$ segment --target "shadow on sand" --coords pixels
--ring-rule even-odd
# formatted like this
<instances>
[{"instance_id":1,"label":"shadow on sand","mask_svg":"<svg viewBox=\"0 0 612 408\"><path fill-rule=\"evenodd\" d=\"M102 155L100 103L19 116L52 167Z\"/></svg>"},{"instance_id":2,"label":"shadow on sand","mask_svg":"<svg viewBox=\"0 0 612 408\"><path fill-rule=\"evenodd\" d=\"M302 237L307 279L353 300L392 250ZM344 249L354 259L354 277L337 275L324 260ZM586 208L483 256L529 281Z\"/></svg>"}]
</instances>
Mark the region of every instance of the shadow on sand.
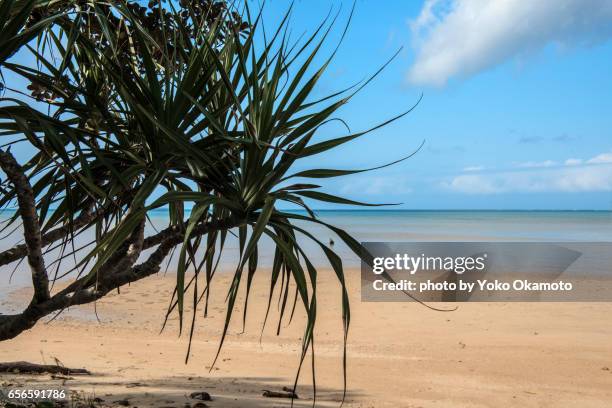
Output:
<instances>
[{"instance_id":1,"label":"shadow on sand","mask_svg":"<svg viewBox=\"0 0 612 408\"><path fill-rule=\"evenodd\" d=\"M74 404L74 406L109 407L125 406L136 407L171 407L182 408L195 406L200 401L209 407L238 408L270 408L291 407L291 399L262 397L263 390L282 391L283 387L292 386L280 378L268 377L196 377L174 376L164 378L144 379L128 382L117 382L103 376L94 374L90 376L76 376L69 380L55 380L46 375L32 376L0 375L0 385L5 389L9 387L29 387L35 389L42 389L46 387L62 388L79 393L81 401L88 401L87 405ZM317 387L316 407L340 407L342 399L343 390ZM293 406L297 408L313 406L313 386L301 386L296 390L299 398L293 401ZM191 393L203 391L209 393L213 401L202 401L190 398ZM348 391L344 406L356 401L362 394Z\"/></svg>"}]
</instances>

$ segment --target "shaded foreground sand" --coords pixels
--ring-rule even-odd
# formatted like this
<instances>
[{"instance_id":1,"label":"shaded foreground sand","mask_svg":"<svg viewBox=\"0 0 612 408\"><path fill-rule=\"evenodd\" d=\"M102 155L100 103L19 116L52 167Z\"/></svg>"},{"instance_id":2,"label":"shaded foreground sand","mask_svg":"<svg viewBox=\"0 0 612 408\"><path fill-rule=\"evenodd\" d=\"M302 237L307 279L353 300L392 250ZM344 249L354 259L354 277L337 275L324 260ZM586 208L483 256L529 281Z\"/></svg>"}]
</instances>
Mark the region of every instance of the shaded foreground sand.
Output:
<instances>
[{"instance_id":1,"label":"shaded foreground sand","mask_svg":"<svg viewBox=\"0 0 612 408\"><path fill-rule=\"evenodd\" d=\"M612 304L608 303L504 303L460 304L457 311L447 313L435 312L413 303L361 303L358 271L348 272L352 305L352 315L348 353L348 393L346 407L612 407ZM113 294L96 305L101 323L95 320L92 305L75 308L67 315L49 324L42 323L16 339L0 344L0 361L24 360L41 363L53 363L56 358L67 366L89 368L95 375L67 380L66 387L100 397L108 403L124 399L139 407L185 406L192 391L208 391L213 397L210 407L286 407L290 401L262 398L262 389L278 390L293 383L305 316L299 306L291 326L283 322L280 336L276 336L277 313L275 299L272 314L260 344L260 331L268 293L267 273L261 270L251 295L246 332L242 335L241 308L235 313L228 338L215 368L208 372L217 347L224 316L224 301L229 275L218 275L215 279L209 317L204 320L199 312L191 359L184 363L187 346L186 336L177 339L177 322L175 317L162 335L158 334L174 281L174 276L156 276L123 289L121 295ZM316 333L317 407L339 406L342 395L342 338L339 289L332 272L322 270L318 284L319 314ZM312 406L311 372L308 360L301 377L296 407ZM29 383L36 386L62 383L45 375L34 377L1 375L0 383Z\"/></svg>"}]
</instances>

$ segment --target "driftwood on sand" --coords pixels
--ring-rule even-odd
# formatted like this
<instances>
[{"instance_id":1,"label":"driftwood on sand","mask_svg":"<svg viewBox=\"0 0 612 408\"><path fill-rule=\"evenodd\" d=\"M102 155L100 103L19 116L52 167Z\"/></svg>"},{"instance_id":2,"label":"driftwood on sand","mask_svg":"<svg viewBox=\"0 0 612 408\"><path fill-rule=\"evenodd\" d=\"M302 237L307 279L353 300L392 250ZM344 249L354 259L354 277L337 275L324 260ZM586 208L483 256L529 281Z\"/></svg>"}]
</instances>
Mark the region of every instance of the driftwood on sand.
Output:
<instances>
[{"instance_id":1,"label":"driftwood on sand","mask_svg":"<svg viewBox=\"0 0 612 408\"><path fill-rule=\"evenodd\" d=\"M298 395L291 389L287 387L283 387L283 392L272 391L268 390L263 390L263 397L272 398L282 398L295 399L299 399Z\"/></svg>"},{"instance_id":2,"label":"driftwood on sand","mask_svg":"<svg viewBox=\"0 0 612 408\"><path fill-rule=\"evenodd\" d=\"M74 368L70 368L58 365L51 365L35 364L22 361L14 362L0 363L0 373L38 374L42 374L45 373L67 375L90 375L91 373L87 369Z\"/></svg>"}]
</instances>

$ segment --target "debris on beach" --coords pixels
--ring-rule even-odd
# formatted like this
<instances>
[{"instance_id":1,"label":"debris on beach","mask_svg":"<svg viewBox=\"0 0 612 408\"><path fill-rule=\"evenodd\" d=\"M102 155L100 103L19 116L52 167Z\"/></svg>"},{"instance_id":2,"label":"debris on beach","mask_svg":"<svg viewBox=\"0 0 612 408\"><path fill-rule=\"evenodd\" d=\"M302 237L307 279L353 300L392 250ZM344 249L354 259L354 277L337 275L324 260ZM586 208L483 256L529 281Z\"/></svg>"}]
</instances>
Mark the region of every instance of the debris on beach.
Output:
<instances>
[{"instance_id":1,"label":"debris on beach","mask_svg":"<svg viewBox=\"0 0 612 408\"><path fill-rule=\"evenodd\" d=\"M287 387L283 387L283 391L281 392L267 390L263 390L263 397L270 398L280 398L299 399L298 395L291 389Z\"/></svg>"},{"instance_id":2,"label":"debris on beach","mask_svg":"<svg viewBox=\"0 0 612 408\"><path fill-rule=\"evenodd\" d=\"M87 369L80 369L70 368L60 365L51 365L35 364L22 361L18 362L14 362L0 363L0 373L23 374L49 374L72 375L76 375L80 374L85 375L92 375Z\"/></svg>"},{"instance_id":3,"label":"debris on beach","mask_svg":"<svg viewBox=\"0 0 612 408\"><path fill-rule=\"evenodd\" d=\"M203 391L198 391L200 392L194 392L190 394L190 398L204 401L212 401L212 399L211 395L207 392Z\"/></svg>"}]
</instances>

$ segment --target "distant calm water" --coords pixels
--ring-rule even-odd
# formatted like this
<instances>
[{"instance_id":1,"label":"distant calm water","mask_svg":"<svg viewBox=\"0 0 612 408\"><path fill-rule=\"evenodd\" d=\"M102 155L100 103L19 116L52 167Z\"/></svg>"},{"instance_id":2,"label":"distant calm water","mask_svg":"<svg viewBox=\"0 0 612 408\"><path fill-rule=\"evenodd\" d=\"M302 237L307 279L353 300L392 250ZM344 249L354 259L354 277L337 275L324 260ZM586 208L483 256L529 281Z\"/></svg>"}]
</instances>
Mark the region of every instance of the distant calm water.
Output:
<instances>
[{"instance_id":1,"label":"distant calm water","mask_svg":"<svg viewBox=\"0 0 612 408\"><path fill-rule=\"evenodd\" d=\"M612 211L461 211L347 210L325 210L316 212L321 220L339 227L349 232L359 241L585 241L612 242ZM29 272L26 261L21 263L9 284L9 277L16 264L0 268L0 298L9 291L24 285L29 279ZM358 259L341 242L338 238L321 226L311 226L307 228L318 238L326 244L332 238L335 243L334 248L342 257L347 266L358 266ZM230 269L235 265L238 255L236 238L230 237L226 245L226 251L221 263L223 269ZM260 264L265 267L272 263L273 252L270 240L264 239L260 247ZM312 261L321 266L326 265L325 259L316 244L303 240L305 247L312 254ZM20 240L20 234L7 238L3 236L0 242L0 250L10 248ZM157 228L163 228L167 221L166 215L162 210L153 214L152 220ZM73 265L73 262L66 260L59 269L65 270ZM0 220L5 219L9 214L0 212ZM81 240L91 239L91 235L83 234ZM148 227L148 233L154 233L153 228ZM170 269L175 266L171 262Z\"/></svg>"},{"instance_id":2,"label":"distant calm water","mask_svg":"<svg viewBox=\"0 0 612 408\"><path fill-rule=\"evenodd\" d=\"M356 237L364 241L370 240L391 241L470 240L526 240L559 241L612 241L612 211L403 211L322 211L318 213L322 219L351 230Z\"/></svg>"}]
</instances>

